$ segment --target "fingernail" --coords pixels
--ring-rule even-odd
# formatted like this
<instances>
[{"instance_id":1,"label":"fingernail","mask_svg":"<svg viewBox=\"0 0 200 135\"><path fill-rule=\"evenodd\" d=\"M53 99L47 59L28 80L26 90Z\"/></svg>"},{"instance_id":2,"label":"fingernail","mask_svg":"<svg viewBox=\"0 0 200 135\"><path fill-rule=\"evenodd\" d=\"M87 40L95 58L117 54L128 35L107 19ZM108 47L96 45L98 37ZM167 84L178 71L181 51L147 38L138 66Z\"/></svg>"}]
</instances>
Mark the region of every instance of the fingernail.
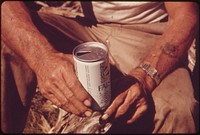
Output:
<instances>
[{"instance_id":1,"label":"fingernail","mask_svg":"<svg viewBox=\"0 0 200 135\"><path fill-rule=\"evenodd\" d=\"M107 120L109 116L108 114L104 114L101 118L104 120Z\"/></svg>"},{"instance_id":2,"label":"fingernail","mask_svg":"<svg viewBox=\"0 0 200 135\"><path fill-rule=\"evenodd\" d=\"M84 103L86 106L90 107L91 106L91 102L89 100L85 100Z\"/></svg>"},{"instance_id":3,"label":"fingernail","mask_svg":"<svg viewBox=\"0 0 200 135\"><path fill-rule=\"evenodd\" d=\"M89 111L86 111L85 114L85 116L89 117L90 116L93 114Z\"/></svg>"}]
</instances>

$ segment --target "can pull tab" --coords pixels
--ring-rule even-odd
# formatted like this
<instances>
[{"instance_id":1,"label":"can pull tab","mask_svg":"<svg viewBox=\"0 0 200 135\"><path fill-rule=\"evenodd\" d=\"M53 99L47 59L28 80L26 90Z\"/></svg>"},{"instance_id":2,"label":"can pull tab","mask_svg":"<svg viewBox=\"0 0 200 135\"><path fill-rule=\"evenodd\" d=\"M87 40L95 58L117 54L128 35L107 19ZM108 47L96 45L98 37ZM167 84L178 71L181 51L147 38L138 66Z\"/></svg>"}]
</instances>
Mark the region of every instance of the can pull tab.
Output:
<instances>
[{"instance_id":1,"label":"can pull tab","mask_svg":"<svg viewBox=\"0 0 200 135\"><path fill-rule=\"evenodd\" d=\"M77 56L81 56L92 52L90 51L78 51L76 54Z\"/></svg>"}]
</instances>

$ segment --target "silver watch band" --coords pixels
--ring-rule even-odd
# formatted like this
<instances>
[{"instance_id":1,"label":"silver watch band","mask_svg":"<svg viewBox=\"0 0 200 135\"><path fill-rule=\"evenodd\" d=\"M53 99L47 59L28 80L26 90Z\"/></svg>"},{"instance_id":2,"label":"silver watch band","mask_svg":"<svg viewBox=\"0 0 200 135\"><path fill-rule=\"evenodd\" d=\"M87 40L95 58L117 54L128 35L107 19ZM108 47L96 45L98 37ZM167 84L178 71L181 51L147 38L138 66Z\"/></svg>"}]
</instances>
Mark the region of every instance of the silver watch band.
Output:
<instances>
[{"instance_id":1,"label":"silver watch band","mask_svg":"<svg viewBox=\"0 0 200 135\"><path fill-rule=\"evenodd\" d=\"M157 86L159 84L161 80L158 73L156 69L151 66L152 65L145 63L143 63L138 66L143 69L156 83Z\"/></svg>"}]
</instances>

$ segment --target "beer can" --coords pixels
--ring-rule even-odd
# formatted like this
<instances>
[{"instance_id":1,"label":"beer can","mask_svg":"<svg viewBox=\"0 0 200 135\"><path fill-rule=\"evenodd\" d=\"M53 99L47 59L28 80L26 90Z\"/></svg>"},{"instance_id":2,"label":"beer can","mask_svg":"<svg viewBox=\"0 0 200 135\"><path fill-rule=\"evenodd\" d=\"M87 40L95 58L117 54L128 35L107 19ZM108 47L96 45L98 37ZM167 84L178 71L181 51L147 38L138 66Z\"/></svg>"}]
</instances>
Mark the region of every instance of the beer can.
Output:
<instances>
[{"instance_id":1,"label":"beer can","mask_svg":"<svg viewBox=\"0 0 200 135\"><path fill-rule=\"evenodd\" d=\"M93 98L92 105L92 109L97 110L104 110L109 105L111 98L111 92L110 71L110 67L108 55L108 48L104 44L97 42L87 42L81 44L74 48L73 53L75 71L78 78L81 83L86 90L91 96Z\"/></svg>"}]
</instances>

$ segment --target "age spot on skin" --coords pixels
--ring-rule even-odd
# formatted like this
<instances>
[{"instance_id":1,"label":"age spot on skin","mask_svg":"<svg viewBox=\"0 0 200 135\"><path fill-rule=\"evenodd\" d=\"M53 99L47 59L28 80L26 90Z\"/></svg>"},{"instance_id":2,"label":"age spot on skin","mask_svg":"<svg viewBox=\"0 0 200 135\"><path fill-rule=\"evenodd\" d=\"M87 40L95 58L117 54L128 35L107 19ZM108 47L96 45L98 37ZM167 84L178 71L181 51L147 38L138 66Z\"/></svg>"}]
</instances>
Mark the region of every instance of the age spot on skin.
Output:
<instances>
[{"instance_id":1,"label":"age spot on skin","mask_svg":"<svg viewBox=\"0 0 200 135\"><path fill-rule=\"evenodd\" d=\"M167 44L163 46L161 46L161 48L162 52L170 57L176 58L178 54L178 46L176 46L171 44Z\"/></svg>"}]
</instances>

